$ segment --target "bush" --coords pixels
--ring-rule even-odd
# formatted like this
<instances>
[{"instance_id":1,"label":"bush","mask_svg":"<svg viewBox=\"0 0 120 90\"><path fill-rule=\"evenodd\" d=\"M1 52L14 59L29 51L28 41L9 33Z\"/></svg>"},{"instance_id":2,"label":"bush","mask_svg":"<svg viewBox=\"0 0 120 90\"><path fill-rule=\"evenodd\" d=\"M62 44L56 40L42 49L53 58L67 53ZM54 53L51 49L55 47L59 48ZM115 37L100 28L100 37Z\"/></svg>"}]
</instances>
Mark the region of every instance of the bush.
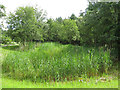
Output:
<instances>
[{"instance_id":1,"label":"bush","mask_svg":"<svg viewBox=\"0 0 120 90\"><path fill-rule=\"evenodd\" d=\"M10 37L2 36L2 44L11 44L12 40Z\"/></svg>"}]
</instances>

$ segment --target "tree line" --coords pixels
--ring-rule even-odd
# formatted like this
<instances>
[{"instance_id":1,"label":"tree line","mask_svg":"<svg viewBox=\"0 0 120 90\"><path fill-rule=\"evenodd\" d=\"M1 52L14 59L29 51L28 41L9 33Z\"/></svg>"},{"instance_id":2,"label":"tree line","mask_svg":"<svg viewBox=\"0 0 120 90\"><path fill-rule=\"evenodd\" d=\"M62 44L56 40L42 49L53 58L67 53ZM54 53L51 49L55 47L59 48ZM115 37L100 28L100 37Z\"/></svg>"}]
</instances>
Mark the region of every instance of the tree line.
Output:
<instances>
[{"instance_id":1,"label":"tree line","mask_svg":"<svg viewBox=\"0 0 120 90\"><path fill-rule=\"evenodd\" d=\"M79 18L74 15L76 14L72 14L69 18L65 19L63 19L60 17L55 19L49 18L51 19L46 19L47 13L41 9L36 8L29 6L23 7L19 7L14 13L10 13L6 20L8 25L8 30L3 32L6 36L11 38L14 41L19 42L23 44L25 44L25 42L37 41L46 42L44 41L49 41L58 42L66 44L72 44L92 46L105 46L111 49L115 48L115 51L118 51L119 36L120 22L120 12L119 10L120 6L120 2L107 2L101 3L103 2L90 3L89 1L89 5L86 9L85 12L80 12ZM0 6L0 17L4 16L5 15L2 11L3 7Z\"/></svg>"}]
</instances>

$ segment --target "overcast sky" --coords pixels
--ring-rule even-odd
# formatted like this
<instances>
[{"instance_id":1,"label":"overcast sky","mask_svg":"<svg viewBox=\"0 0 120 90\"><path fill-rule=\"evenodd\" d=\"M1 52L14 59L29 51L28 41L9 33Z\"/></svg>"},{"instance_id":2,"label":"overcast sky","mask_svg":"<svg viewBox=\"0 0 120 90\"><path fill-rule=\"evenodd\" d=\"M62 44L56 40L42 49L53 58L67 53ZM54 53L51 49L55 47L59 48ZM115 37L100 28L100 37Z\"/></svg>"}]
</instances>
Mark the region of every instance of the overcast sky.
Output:
<instances>
[{"instance_id":1,"label":"overcast sky","mask_svg":"<svg viewBox=\"0 0 120 90\"><path fill-rule=\"evenodd\" d=\"M56 18L61 16L63 18L67 18L73 13L77 16L79 15L80 11L80 10L85 11L86 7L87 9L88 4L87 0L0 0L0 4L2 4L6 7L6 11L7 13L15 11L17 7L29 5L30 6L34 6L38 5L38 7L42 8L42 9L47 11L47 17L50 18Z\"/></svg>"}]
</instances>

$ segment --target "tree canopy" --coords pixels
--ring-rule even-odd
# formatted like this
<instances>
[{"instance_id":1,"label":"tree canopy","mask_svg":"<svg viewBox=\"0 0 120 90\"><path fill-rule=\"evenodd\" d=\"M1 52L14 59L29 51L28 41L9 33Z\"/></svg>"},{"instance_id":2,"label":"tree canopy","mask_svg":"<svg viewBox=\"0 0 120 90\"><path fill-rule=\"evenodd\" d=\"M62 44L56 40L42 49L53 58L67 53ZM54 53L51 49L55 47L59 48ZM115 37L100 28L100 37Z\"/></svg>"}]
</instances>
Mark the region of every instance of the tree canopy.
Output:
<instances>
[{"instance_id":1,"label":"tree canopy","mask_svg":"<svg viewBox=\"0 0 120 90\"><path fill-rule=\"evenodd\" d=\"M45 19L44 18L41 14L42 14L42 11L38 12L37 9L36 9L32 7L27 6L25 7L20 7L16 10L14 14L12 12L9 16L7 21L8 25L8 35L13 39L18 42L22 42L22 43L38 39L38 38L42 38L40 36L40 32L39 32L42 27L42 26L41 22Z\"/></svg>"}]
</instances>

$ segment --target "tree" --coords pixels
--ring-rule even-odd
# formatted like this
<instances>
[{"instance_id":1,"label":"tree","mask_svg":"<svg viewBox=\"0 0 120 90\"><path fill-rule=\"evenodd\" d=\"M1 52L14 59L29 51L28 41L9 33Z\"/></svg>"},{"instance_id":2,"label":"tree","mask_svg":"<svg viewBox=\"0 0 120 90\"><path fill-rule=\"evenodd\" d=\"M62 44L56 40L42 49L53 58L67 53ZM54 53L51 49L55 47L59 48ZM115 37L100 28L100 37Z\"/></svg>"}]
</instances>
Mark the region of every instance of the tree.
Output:
<instances>
[{"instance_id":1,"label":"tree","mask_svg":"<svg viewBox=\"0 0 120 90\"><path fill-rule=\"evenodd\" d=\"M46 37L48 41L52 41L53 40L52 37L53 37L51 28L54 27L52 25L54 21L53 22L53 18L52 20L51 18L47 20L48 28L47 29L47 33L46 31L47 35Z\"/></svg>"},{"instance_id":2,"label":"tree","mask_svg":"<svg viewBox=\"0 0 120 90\"><path fill-rule=\"evenodd\" d=\"M5 6L4 5L0 5L0 18L4 16L5 16Z\"/></svg>"},{"instance_id":3,"label":"tree","mask_svg":"<svg viewBox=\"0 0 120 90\"><path fill-rule=\"evenodd\" d=\"M88 9L87 7L84 17L83 15L83 22L82 26L84 27L83 30L80 30L80 33L82 37L84 42L90 45L92 44L95 45L109 45L107 46L112 47L113 43L116 41L117 37L116 38L115 33L117 29L117 23L116 25L118 18L118 13L117 15L118 11L115 7L120 5L118 4L120 3L102 3L99 2L95 3L89 3Z\"/></svg>"},{"instance_id":4,"label":"tree","mask_svg":"<svg viewBox=\"0 0 120 90\"><path fill-rule=\"evenodd\" d=\"M51 41L52 41L64 43L72 43L72 45L75 41L79 40L79 33L78 28L76 24L76 21L75 20L67 19L62 20L62 18L57 18L56 20L48 19L47 23L49 27L47 31L48 39L46 40Z\"/></svg>"},{"instance_id":5,"label":"tree","mask_svg":"<svg viewBox=\"0 0 120 90\"><path fill-rule=\"evenodd\" d=\"M59 35L61 40L62 41L66 43L71 43L79 39L79 33L78 28L75 21L70 19L65 19L63 22L64 27L63 25L64 28L63 29L59 31Z\"/></svg>"},{"instance_id":6,"label":"tree","mask_svg":"<svg viewBox=\"0 0 120 90\"><path fill-rule=\"evenodd\" d=\"M8 35L12 37L11 38L18 42L20 42L24 44L26 43L24 42L28 42L34 40L38 40L36 39L41 38L40 33L41 29L40 31L42 25L41 24L40 22L44 19L41 17L40 16L39 12L37 12L37 9L32 8L34 7L25 6L27 7L19 7L15 12L15 14L13 14L11 13L8 18L8 21L7 21L9 28L8 27L9 31L8 29Z\"/></svg>"},{"instance_id":7,"label":"tree","mask_svg":"<svg viewBox=\"0 0 120 90\"><path fill-rule=\"evenodd\" d=\"M120 12L119 10L120 6L120 2L108 2L110 3L106 2L102 3L103 2L97 2L95 3L89 3L89 5L84 14L82 18L82 22L80 22L77 24L79 29L80 35L80 41L82 44L94 46L103 46L110 49L111 51L111 59L116 61L117 59L118 61L118 52L119 48L118 50L119 45L118 45L120 37L119 36L120 32L119 34L120 24Z\"/></svg>"},{"instance_id":8,"label":"tree","mask_svg":"<svg viewBox=\"0 0 120 90\"><path fill-rule=\"evenodd\" d=\"M47 16L47 12L45 11L42 10L44 9L40 9L36 7L35 10L35 16L37 21L36 26L37 24L37 31L36 36L34 40L40 41L44 41L45 37L44 39L45 32L44 34L44 29L46 31L47 26L45 22L46 16Z\"/></svg>"},{"instance_id":9,"label":"tree","mask_svg":"<svg viewBox=\"0 0 120 90\"><path fill-rule=\"evenodd\" d=\"M61 30L62 32L64 28L62 21L55 21L52 23L51 32L51 39L54 41L60 41L61 39L60 34Z\"/></svg>"},{"instance_id":10,"label":"tree","mask_svg":"<svg viewBox=\"0 0 120 90\"><path fill-rule=\"evenodd\" d=\"M47 41L58 41L56 42L60 41L60 37L59 33L62 29L63 31L63 25L62 21L63 23L62 18L57 18L56 20L50 19L48 19L47 23L46 27L47 25L47 30L45 30L46 32Z\"/></svg>"},{"instance_id":11,"label":"tree","mask_svg":"<svg viewBox=\"0 0 120 90\"><path fill-rule=\"evenodd\" d=\"M61 25L63 22L63 21L62 17L58 17L57 19L56 17L56 21L58 21Z\"/></svg>"},{"instance_id":12,"label":"tree","mask_svg":"<svg viewBox=\"0 0 120 90\"><path fill-rule=\"evenodd\" d=\"M5 6L1 5L0 6L0 20L3 16L7 15L5 13ZM0 26L0 42L2 42L2 36L3 38L2 31L2 23ZM0 21L0 23L1 23L1 22Z\"/></svg>"},{"instance_id":13,"label":"tree","mask_svg":"<svg viewBox=\"0 0 120 90\"><path fill-rule=\"evenodd\" d=\"M71 20L76 20L78 18L74 15L76 14L72 14L70 17Z\"/></svg>"}]
</instances>

